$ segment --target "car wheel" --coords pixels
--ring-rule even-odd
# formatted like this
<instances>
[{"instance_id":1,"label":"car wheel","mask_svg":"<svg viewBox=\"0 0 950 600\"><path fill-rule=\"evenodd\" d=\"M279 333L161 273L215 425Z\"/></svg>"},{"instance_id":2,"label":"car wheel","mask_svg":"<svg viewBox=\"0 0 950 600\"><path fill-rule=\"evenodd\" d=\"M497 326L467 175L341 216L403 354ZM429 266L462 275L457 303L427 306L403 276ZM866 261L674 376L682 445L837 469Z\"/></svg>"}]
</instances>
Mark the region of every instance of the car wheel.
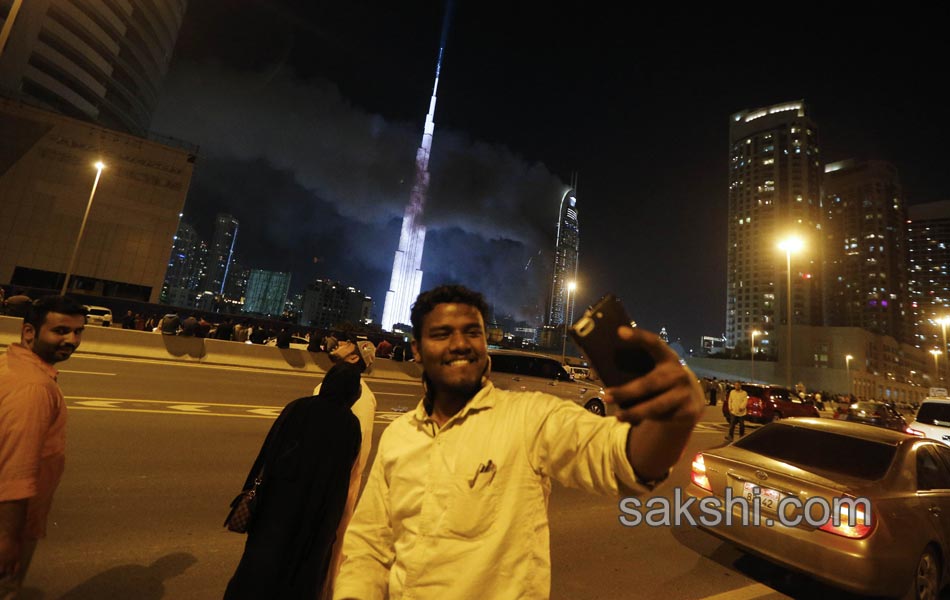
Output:
<instances>
[{"instance_id":1,"label":"car wheel","mask_svg":"<svg viewBox=\"0 0 950 600\"><path fill-rule=\"evenodd\" d=\"M928 546L921 555L918 561L911 587L904 598L915 600L935 600L939 597L941 574L940 560L932 546Z\"/></svg>"},{"instance_id":2,"label":"car wheel","mask_svg":"<svg viewBox=\"0 0 950 600\"><path fill-rule=\"evenodd\" d=\"M584 406L584 408L594 414L602 416L606 415L605 405L600 399L594 398L588 401Z\"/></svg>"},{"instance_id":3,"label":"car wheel","mask_svg":"<svg viewBox=\"0 0 950 600\"><path fill-rule=\"evenodd\" d=\"M775 413L774 411L770 419L770 422L774 422L780 420L783 416L780 412L776 411Z\"/></svg>"}]
</instances>

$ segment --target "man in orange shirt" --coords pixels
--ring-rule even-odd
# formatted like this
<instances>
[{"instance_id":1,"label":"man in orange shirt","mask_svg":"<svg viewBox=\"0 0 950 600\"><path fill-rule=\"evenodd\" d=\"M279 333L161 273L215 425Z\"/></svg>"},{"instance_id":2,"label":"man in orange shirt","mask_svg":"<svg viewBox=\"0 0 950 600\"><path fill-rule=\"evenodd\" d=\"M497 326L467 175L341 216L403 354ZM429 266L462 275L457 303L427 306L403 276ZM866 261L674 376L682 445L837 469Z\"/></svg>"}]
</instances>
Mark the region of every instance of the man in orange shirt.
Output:
<instances>
[{"instance_id":1,"label":"man in orange shirt","mask_svg":"<svg viewBox=\"0 0 950 600\"><path fill-rule=\"evenodd\" d=\"M0 600L16 598L26 573L38 539L46 535L46 522L54 493L64 469L66 408L62 394L56 381L57 371L53 365L67 359L78 348L85 325L85 308L61 296L46 296L32 304L22 326L20 343L11 344L6 353L0 356Z\"/></svg>"}]
</instances>

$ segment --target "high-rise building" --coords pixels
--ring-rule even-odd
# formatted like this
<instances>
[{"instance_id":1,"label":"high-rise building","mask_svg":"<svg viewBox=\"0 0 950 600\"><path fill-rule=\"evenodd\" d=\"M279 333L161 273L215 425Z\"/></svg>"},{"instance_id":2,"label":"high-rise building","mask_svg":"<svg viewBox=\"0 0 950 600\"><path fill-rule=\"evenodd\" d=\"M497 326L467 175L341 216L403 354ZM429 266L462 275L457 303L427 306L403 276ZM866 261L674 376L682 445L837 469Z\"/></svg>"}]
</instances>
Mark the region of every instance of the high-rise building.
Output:
<instances>
[{"instance_id":1,"label":"high-rise building","mask_svg":"<svg viewBox=\"0 0 950 600\"><path fill-rule=\"evenodd\" d=\"M787 322L786 254L778 249L780 239L795 234L804 240L804 249L791 257L792 323L821 325L820 269L822 257L820 231L822 219L820 189L822 170L819 158L818 128L807 115L804 101L794 101L735 113L730 118L729 142L730 146L727 245L726 346L750 348L752 330L763 332L756 340L757 351L778 357L775 339L776 326Z\"/></svg>"},{"instance_id":2,"label":"high-rise building","mask_svg":"<svg viewBox=\"0 0 950 600\"><path fill-rule=\"evenodd\" d=\"M823 205L826 217L823 225L825 266L823 281L825 298L825 325L838 327L858 327L908 343L910 339L906 276L906 212L897 169L885 161L852 159L825 165L823 185Z\"/></svg>"},{"instance_id":3,"label":"high-rise building","mask_svg":"<svg viewBox=\"0 0 950 600\"><path fill-rule=\"evenodd\" d=\"M416 154L415 181L411 191L410 202L405 211L402 224L398 247L395 253L390 285L385 298L383 315L381 324L383 329L392 330L394 324L409 324L411 308L420 292L423 274L421 266L426 230L421 220L429 186L429 178L428 165L434 131L434 117L444 44L443 38L443 45L440 49L436 68L435 81L425 122L422 140ZM446 28L443 24L443 37Z\"/></svg>"},{"instance_id":4,"label":"high-rise building","mask_svg":"<svg viewBox=\"0 0 950 600\"><path fill-rule=\"evenodd\" d=\"M190 225L184 222L180 222L174 240L172 251L170 256L161 298L161 302L169 305L190 308L194 307L200 280L201 258L200 254L201 242L195 229Z\"/></svg>"},{"instance_id":5,"label":"high-rise building","mask_svg":"<svg viewBox=\"0 0 950 600\"><path fill-rule=\"evenodd\" d=\"M370 324L373 305L372 299L357 289L338 282L327 280L316 280L310 284L306 286L303 296L303 306L300 318L300 324L326 329L334 327L346 322L356 324Z\"/></svg>"},{"instance_id":6,"label":"high-rise building","mask_svg":"<svg viewBox=\"0 0 950 600\"><path fill-rule=\"evenodd\" d=\"M228 279L228 272L233 261L234 249L236 242L239 226L237 219L231 215L222 213L217 215L211 244L209 249L208 268L207 274L202 286L202 291L210 292L217 295L223 295L225 285Z\"/></svg>"},{"instance_id":7,"label":"high-rise building","mask_svg":"<svg viewBox=\"0 0 950 600\"><path fill-rule=\"evenodd\" d=\"M916 329L915 346L929 348L943 346L942 329L937 320L950 317L950 200L908 206L908 282L913 319ZM950 336L950 327L946 328Z\"/></svg>"},{"instance_id":8,"label":"high-rise building","mask_svg":"<svg viewBox=\"0 0 950 600\"><path fill-rule=\"evenodd\" d=\"M247 281L247 288L244 305L244 312L275 317L279 316L283 313L292 274L284 272L277 272L255 269L251 269Z\"/></svg>"},{"instance_id":9,"label":"high-rise building","mask_svg":"<svg viewBox=\"0 0 950 600\"><path fill-rule=\"evenodd\" d=\"M140 136L146 136L186 9L186 0L132 0L110 1L66 0L0 0L0 93L70 117L98 123L108 128Z\"/></svg>"},{"instance_id":10,"label":"high-rise building","mask_svg":"<svg viewBox=\"0 0 950 600\"><path fill-rule=\"evenodd\" d=\"M551 326L562 326L567 318L568 322L573 322L574 297L573 288L578 274L579 244L579 229L576 190L572 187L564 192L560 203L552 287L547 323Z\"/></svg>"}]
</instances>

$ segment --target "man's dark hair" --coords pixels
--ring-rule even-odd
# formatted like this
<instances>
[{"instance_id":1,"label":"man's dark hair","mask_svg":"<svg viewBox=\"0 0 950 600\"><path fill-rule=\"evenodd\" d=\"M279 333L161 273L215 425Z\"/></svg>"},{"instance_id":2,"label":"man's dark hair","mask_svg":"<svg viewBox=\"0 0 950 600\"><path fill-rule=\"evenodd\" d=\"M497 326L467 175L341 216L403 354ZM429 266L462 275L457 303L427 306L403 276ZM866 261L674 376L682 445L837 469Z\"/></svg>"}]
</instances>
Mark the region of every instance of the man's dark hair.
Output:
<instances>
[{"instance_id":1,"label":"man's dark hair","mask_svg":"<svg viewBox=\"0 0 950 600\"><path fill-rule=\"evenodd\" d=\"M411 318L412 332L415 339L420 339L422 332L422 327L424 319L438 304L451 303L466 304L477 309L485 321L488 310L483 295L460 285L442 285L419 295L411 310Z\"/></svg>"},{"instance_id":2,"label":"man's dark hair","mask_svg":"<svg viewBox=\"0 0 950 600\"><path fill-rule=\"evenodd\" d=\"M29 311L24 318L24 323L28 323L32 325L36 331L39 331L46 320L48 314L52 312L72 316L85 316L87 312L86 308L71 298L57 295L48 295L35 300L30 307Z\"/></svg>"}]
</instances>

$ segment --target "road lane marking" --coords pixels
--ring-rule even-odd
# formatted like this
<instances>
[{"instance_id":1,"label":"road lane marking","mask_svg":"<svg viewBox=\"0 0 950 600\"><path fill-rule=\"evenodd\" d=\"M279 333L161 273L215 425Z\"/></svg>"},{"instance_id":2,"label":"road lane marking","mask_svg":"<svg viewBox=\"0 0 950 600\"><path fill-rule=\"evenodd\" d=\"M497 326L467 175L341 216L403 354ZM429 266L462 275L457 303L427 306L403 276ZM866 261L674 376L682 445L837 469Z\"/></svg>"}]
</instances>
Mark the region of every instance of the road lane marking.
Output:
<instances>
[{"instance_id":1,"label":"road lane marking","mask_svg":"<svg viewBox=\"0 0 950 600\"><path fill-rule=\"evenodd\" d=\"M170 366L195 367L213 369L245 372L250 371L278 375L287 375L301 377L317 378L321 379L325 376L325 372L301 372L268 367L222 365L197 362L183 362L168 360L100 355L84 354L72 355L72 359L109 360L114 361L150 364ZM394 379L368 375L364 377L368 382L378 382L383 384L421 386L419 378L406 379Z\"/></svg>"},{"instance_id":2,"label":"road lane marking","mask_svg":"<svg viewBox=\"0 0 950 600\"><path fill-rule=\"evenodd\" d=\"M280 413L282 409L278 408L264 408L260 409L256 409L250 410L248 412L253 414L262 415L268 417L272 417L276 418Z\"/></svg>"},{"instance_id":3,"label":"road lane marking","mask_svg":"<svg viewBox=\"0 0 950 600\"><path fill-rule=\"evenodd\" d=\"M85 371L73 370L59 369L58 372L61 373L79 374L88 375L113 376L115 376L118 374L114 373L97 372Z\"/></svg>"},{"instance_id":4,"label":"road lane marking","mask_svg":"<svg viewBox=\"0 0 950 600\"><path fill-rule=\"evenodd\" d=\"M702 598L701 600L749 600L776 593L775 590L763 584L757 583L745 587Z\"/></svg>"},{"instance_id":5,"label":"road lane marking","mask_svg":"<svg viewBox=\"0 0 950 600\"><path fill-rule=\"evenodd\" d=\"M167 408L171 410L177 410L185 412L204 413L210 412L204 409L208 408L208 405L180 404L167 406Z\"/></svg>"},{"instance_id":6,"label":"road lane marking","mask_svg":"<svg viewBox=\"0 0 950 600\"><path fill-rule=\"evenodd\" d=\"M267 419L276 419L284 408L283 406L269 406L238 404L217 404L139 399L125 399L78 396L65 396L69 410L80 410L125 412L157 414L197 415ZM391 411L377 411L374 418L374 424L387 425L400 416L406 413L405 409Z\"/></svg>"},{"instance_id":7,"label":"road lane marking","mask_svg":"<svg viewBox=\"0 0 950 600\"><path fill-rule=\"evenodd\" d=\"M93 407L112 408L116 408L118 402L114 401L91 400L87 401L81 401L76 404L84 406Z\"/></svg>"}]
</instances>

